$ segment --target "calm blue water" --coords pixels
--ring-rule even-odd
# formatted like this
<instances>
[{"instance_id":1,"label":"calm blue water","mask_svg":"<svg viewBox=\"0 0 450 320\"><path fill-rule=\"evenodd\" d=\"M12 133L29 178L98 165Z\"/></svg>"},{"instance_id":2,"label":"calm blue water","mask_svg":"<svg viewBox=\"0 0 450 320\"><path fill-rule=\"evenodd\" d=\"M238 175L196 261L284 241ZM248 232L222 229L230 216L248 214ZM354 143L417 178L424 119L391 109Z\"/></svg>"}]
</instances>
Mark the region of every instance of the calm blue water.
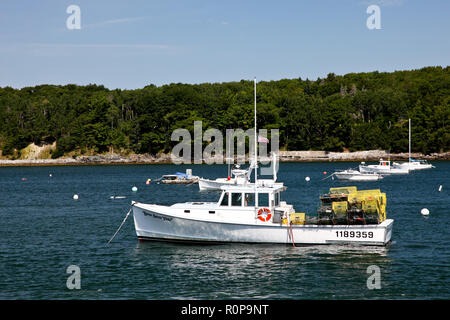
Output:
<instances>
[{"instance_id":1,"label":"calm blue water","mask_svg":"<svg viewBox=\"0 0 450 320\"><path fill-rule=\"evenodd\" d=\"M450 162L434 162L437 168L404 176L390 176L379 182L351 183L361 189L381 188L388 196L388 217L395 219L392 244L386 248L338 246L321 246L299 247L264 245L230 245L198 246L147 242L141 243L136 238L131 216L112 243L105 245L123 220L132 200L144 202L168 204L196 200L217 200L217 193L199 193L197 185L144 185L147 179L178 171L184 172L187 166L163 165L25 167L0 167L0 299L450 299L450 222ZM281 163L278 176L288 187L283 200L293 204L297 212L314 212L318 205L318 195L332 186L349 185L325 178L323 171L332 172L336 169L355 167L358 163ZM193 174L213 178L226 175L226 165L193 165ZM65 269L70 265L78 265L81 270L81 290L69 290L66 286L68 275ZM381 269L381 289L369 290L366 284L368 276L366 268L375 264ZM419 213L422 208L428 208L431 214L426 218ZM111 195L126 196L126 199L110 200ZM138 193L130 191L133 186L138 186ZM79 201L72 200L74 194L79 194ZM304 181L306 176L312 177L310 182ZM438 192L439 185L443 185L442 191Z\"/></svg>"}]
</instances>

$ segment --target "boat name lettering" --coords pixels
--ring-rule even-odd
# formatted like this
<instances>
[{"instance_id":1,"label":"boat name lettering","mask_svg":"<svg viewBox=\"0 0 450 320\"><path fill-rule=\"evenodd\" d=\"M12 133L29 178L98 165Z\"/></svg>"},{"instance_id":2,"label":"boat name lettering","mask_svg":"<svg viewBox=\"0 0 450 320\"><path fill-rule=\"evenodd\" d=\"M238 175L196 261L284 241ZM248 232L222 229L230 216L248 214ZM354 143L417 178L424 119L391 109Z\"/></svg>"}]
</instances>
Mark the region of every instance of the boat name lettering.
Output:
<instances>
[{"instance_id":1,"label":"boat name lettering","mask_svg":"<svg viewBox=\"0 0 450 320\"><path fill-rule=\"evenodd\" d=\"M148 213L144 211L145 212L143 212L145 216L150 216L154 218L160 219L164 221L172 221L172 218L165 217L158 215L154 213Z\"/></svg>"},{"instance_id":2,"label":"boat name lettering","mask_svg":"<svg viewBox=\"0 0 450 320\"><path fill-rule=\"evenodd\" d=\"M372 231L367 232L365 231L336 231L336 235L337 237L352 238L373 238L373 236L374 236Z\"/></svg>"}]
</instances>

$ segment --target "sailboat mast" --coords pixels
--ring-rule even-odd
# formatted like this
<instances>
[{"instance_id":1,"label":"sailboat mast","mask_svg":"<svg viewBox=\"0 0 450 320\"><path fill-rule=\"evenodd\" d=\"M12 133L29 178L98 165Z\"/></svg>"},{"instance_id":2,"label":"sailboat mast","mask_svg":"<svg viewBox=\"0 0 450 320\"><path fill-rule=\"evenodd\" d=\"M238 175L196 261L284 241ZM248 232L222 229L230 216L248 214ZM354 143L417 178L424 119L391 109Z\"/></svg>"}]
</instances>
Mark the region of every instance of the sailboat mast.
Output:
<instances>
[{"instance_id":1,"label":"sailboat mast","mask_svg":"<svg viewBox=\"0 0 450 320\"><path fill-rule=\"evenodd\" d=\"M409 119L409 162L411 162L411 119Z\"/></svg>"},{"instance_id":2,"label":"sailboat mast","mask_svg":"<svg viewBox=\"0 0 450 320\"><path fill-rule=\"evenodd\" d=\"M256 76L254 79L254 131L255 129L254 136L254 157L255 175L255 189L257 185L257 125L256 106Z\"/></svg>"}]
</instances>

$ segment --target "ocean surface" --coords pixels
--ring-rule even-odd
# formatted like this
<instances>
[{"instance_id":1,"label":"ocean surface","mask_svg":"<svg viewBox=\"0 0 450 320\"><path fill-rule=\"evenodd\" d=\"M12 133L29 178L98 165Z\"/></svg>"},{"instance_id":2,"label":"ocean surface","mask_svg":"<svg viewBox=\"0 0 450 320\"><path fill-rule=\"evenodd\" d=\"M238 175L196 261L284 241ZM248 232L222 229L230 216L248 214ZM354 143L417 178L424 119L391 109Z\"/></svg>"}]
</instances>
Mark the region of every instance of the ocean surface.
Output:
<instances>
[{"instance_id":1,"label":"ocean surface","mask_svg":"<svg viewBox=\"0 0 450 320\"><path fill-rule=\"evenodd\" d=\"M319 204L319 195L333 186L355 185L360 189L378 188L387 193L388 218L395 219L391 245L381 248L331 245L298 247L270 245L191 245L150 242L138 242L131 215L113 241L108 245L108 241L120 225L129 209L131 201L166 204L188 201L217 200L220 194L214 192L200 193L197 185L179 185L145 184L148 178L155 179L162 175L193 169L193 174L209 178L224 177L227 173L227 165L122 165L31 167L0 167L0 299L450 299L450 162L434 161L435 169L398 176L390 176L378 182L346 183L324 178L335 170L355 167L359 164L354 162L281 163L278 177L288 188L281 199L293 204L297 212L314 213ZM67 282L71 274L66 271L71 264L80 268L81 289L67 289ZM380 289L368 289L367 282L372 273L367 268L374 265L380 268ZM421 216L422 207L430 210L430 216ZM112 200L110 196L122 196L126 198ZM139 189L132 193L133 185ZM74 194L79 196L78 200L73 199Z\"/></svg>"}]
</instances>

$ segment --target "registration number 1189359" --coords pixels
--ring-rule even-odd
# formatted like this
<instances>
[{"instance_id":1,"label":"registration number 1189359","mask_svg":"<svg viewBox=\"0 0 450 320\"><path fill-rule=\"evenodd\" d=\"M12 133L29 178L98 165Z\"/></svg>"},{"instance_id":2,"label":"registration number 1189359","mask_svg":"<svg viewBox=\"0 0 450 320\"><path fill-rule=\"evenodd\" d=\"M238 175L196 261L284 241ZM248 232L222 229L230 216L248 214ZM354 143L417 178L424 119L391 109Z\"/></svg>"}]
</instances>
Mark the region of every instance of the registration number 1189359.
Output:
<instances>
[{"instance_id":1,"label":"registration number 1189359","mask_svg":"<svg viewBox=\"0 0 450 320\"><path fill-rule=\"evenodd\" d=\"M336 236L340 238L373 238L373 236L374 236L372 231L366 232L368 231L336 231Z\"/></svg>"}]
</instances>

